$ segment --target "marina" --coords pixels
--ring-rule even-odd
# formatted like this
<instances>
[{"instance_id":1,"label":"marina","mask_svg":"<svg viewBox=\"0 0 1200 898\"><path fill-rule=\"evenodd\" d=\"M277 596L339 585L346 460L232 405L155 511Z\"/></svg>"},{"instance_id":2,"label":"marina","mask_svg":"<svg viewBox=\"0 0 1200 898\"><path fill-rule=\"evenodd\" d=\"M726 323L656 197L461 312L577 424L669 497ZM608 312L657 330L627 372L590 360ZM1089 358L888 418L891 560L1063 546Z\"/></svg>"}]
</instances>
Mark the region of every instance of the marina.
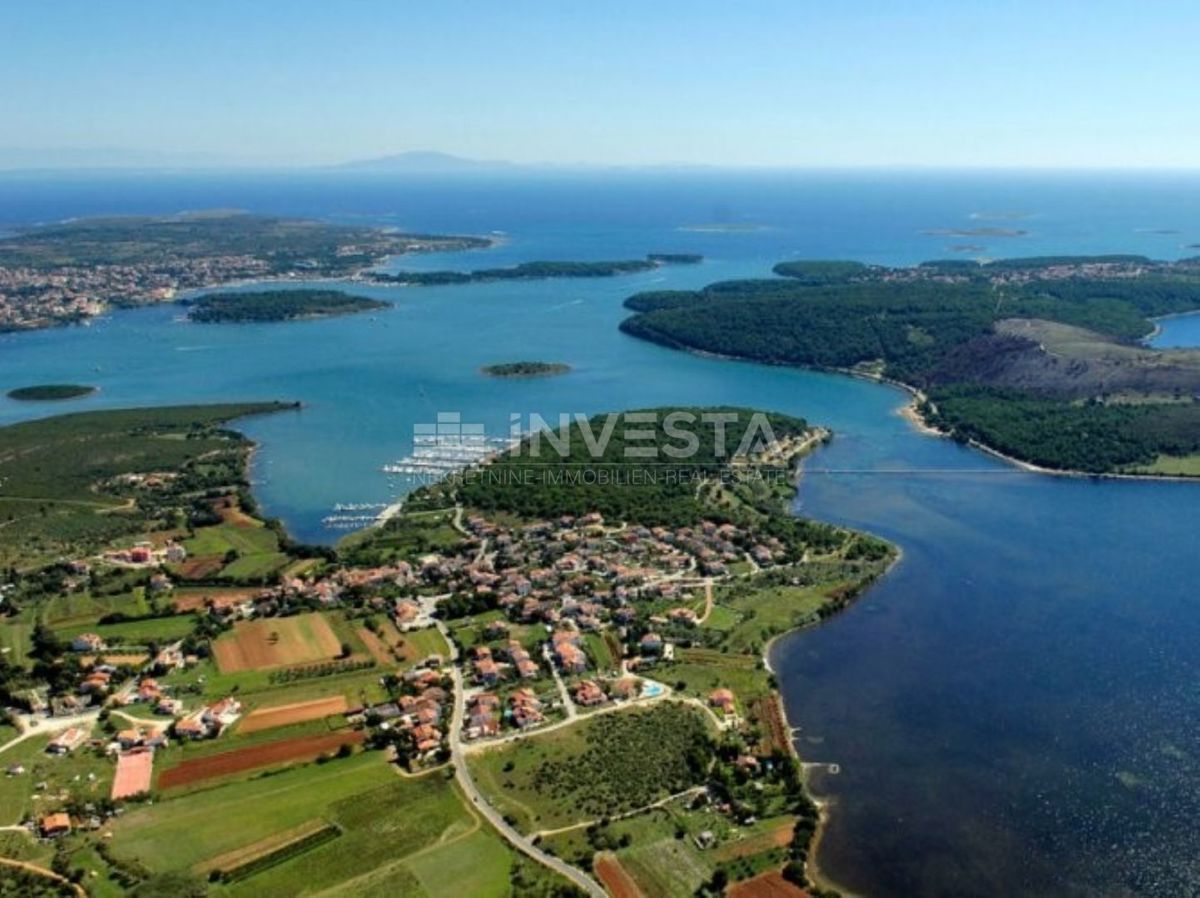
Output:
<instances>
[{"instance_id":1,"label":"marina","mask_svg":"<svg viewBox=\"0 0 1200 898\"><path fill-rule=\"evenodd\" d=\"M386 474L415 476L437 480L460 472L473 465L488 461L514 444L514 440L487 436L482 434L433 434L415 436L413 453L394 462L384 465L382 469Z\"/></svg>"}]
</instances>

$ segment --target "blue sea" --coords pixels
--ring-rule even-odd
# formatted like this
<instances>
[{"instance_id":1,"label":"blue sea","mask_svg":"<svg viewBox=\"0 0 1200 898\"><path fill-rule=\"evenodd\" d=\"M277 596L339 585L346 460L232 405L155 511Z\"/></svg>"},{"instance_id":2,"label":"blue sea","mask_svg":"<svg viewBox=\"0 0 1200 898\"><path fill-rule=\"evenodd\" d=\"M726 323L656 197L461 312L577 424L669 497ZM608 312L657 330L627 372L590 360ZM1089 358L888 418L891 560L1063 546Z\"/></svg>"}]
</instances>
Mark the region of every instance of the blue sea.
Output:
<instances>
[{"instance_id":1,"label":"blue sea","mask_svg":"<svg viewBox=\"0 0 1200 898\"><path fill-rule=\"evenodd\" d=\"M0 227L83 215L172 212L216 207L499 238L493 250L394 260L393 268L473 268L540 259L621 259L657 252L703 252L705 263L616 278L364 290L395 303L381 314L283 324L230 326L187 324L170 305L118 313L87 326L0 337L0 390L51 380L100 385L94 397L46 407L0 400L0 422L87 408L241 399L300 399L303 409L244 422L261 446L252 470L258 498L302 540L331 541L339 535L321 523L337 503L391 501L411 486L380 469L411 450L413 428L449 411L503 436L512 414L556 415L678 403L751 405L797 414L834 429L834 442L807 463L796 505L798 513L869 529L900 544L904 560L848 612L820 627L781 639L772 655L803 757L839 771L814 773L813 785L832 810L819 858L822 871L851 891L878 896L1179 896L1200 894L1200 553L1200 484L1105 482L1031 474L912 428L898 413L907 398L889 387L833 375L702 358L639 342L618 332L624 298L640 290L696 287L718 279L767 275L773 263L792 258L844 258L881 263L1065 253L1137 252L1164 259L1200 254L1200 178L1183 175L866 173L662 173L424 180L320 175L0 177ZM526 381L486 379L479 366L521 359L564 361L574 369L564 377ZM1200 345L1200 318L1165 320L1157 345Z\"/></svg>"}]
</instances>

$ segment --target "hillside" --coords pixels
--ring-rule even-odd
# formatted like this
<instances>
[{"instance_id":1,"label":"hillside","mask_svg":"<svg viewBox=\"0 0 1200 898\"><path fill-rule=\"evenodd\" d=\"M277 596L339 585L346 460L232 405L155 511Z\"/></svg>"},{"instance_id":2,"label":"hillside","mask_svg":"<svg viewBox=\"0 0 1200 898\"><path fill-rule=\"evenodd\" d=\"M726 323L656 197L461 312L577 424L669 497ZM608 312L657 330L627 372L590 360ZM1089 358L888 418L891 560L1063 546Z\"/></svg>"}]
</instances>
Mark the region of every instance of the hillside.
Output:
<instances>
[{"instance_id":1,"label":"hillside","mask_svg":"<svg viewBox=\"0 0 1200 898\"><path fill-rule=\"evenodd\" d=\"M908 269L873 267L851 262L797 262L776 266L780 278L716 283L698 291L638 293L625 303L637 313L620 325L627 333L672 347L701 350L773 363L833 369L858 369L904 382L928 394L927 418L962 439L974 439L1022 459L1049 467L1094 472L1136 472L1165 456L1187 457L1200 451L1200 351L1153 351L1139 341L1154 329L1150 317L1200 308L1200 262L1163 263L1131 256L1009 260L983 265L967 262L935 262ZM1102 439L1078 436L1113 428L1118 421L1116 445L1101 447ZM1036 424L1016 411L1030 402L1037 402ZM1070 421L1074 437L1064 441L1053 435Z\"/></svg>"}]
</instances>

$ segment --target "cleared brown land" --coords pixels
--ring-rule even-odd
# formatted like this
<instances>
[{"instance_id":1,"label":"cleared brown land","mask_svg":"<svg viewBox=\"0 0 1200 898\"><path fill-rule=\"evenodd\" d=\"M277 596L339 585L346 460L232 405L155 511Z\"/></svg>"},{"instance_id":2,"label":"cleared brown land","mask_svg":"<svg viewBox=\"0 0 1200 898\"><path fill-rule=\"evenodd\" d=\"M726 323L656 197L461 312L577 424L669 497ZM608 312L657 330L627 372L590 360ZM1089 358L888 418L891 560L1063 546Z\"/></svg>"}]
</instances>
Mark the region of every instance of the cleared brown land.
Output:
<instances>
[{"instance_id":1,"label":"cleared brown land","mask_svg":"<svg viewBox=\"0 0 1200 898\"><path fill-rule=\"evenodd\" d=\"M224 523L244 529L250 529L260 526L259 522L242 510L235 499L216 500L212 505L213 510L220 515Z\"/></svg>"},{"instance_id":2,"label":"cleared brown land","mask_svg":"<svg viewBox=\"0 0 1200 898\"><path fill-rule=\"evenodd\" d=\"M610 854L605 853L597 855L594 861L594 870L601 883L613 898L644 898L644 894L616 857Z\"/></svg>"},{"instance_id":3,"label":"cleared brown land","mask_svg":"<svg viewBox=\"0 0 1200 898\"><path fill-rule=\"evenodd\" d=\"M784 880L780 871L769 871L751 879L734 884L728 891L729 898L808 898L809 893Z\"/></svg>"},{"instance_id":4,"label":"cleared brown land","mask_svg":"<svg viewBox=\"0 0 1200 898\"><path fill-rule=\"evenodd\" d=\"M760 724L763 733L759 745L759 750L766 755L776 750L786 752L790 750L787 725L778 699L774 695L757 699L750 705L749 716Z\"/></svg>"},{"instance_id":5,"label":"cleared brown land","mask_svg":"<svg viewBox=\"0 0 1200 898\"><path fill-rule=\"evenodd\" d=\"M119 755L110 798L117 800L150 791L152 779L153 751L148 749L136 749Z\"/></svg>"},{"instance_id":6,"label":"cleared brown land","mask_svg":"<svg viewBox=\"0 0 1200 898\"><path fill-rule=\"evenodd\" d=\"M268 707L255 710L244 717L238 727L238 733L250 733L296 723L309 721L344 712L349 707L345 696L338 695L308 701Z\"/></svg>"},{"instance_id":7,"label":"cleared brown land","mask_svg":"<svg viewBox=\"0 0 1200 898\"><path fill-rule=\"evenodd\" d=\"M137 667L145 663L150 657L144 653L111 653L105 652L98 655L80 655L80 664L86 667L91 665L102 659L106 663L114 665L126 665Z\"/></svg>"},{"instance_id":8,"label":"cleared brown land","mask_svg":"<svg viewBox=\"0 0 1200 898\"><path fill-rule=\"evenodd\" d=\"M200 557L188 558L176 567L179 576L185 579L200 579L217 573L226 564L221 556L206 556Z\"/></svg>"},{"instance_id":9,"label":"cleared brown land","mask_svg":"<svg viewBox=\"0 0 1200 898\"><path fill-rule=\"evenodd\" d=\"M256 842L211 858L193 867L195 872L205 874L215 869L228 871L245 865L308 837L330 825L325 821L318 818L269 836Z\"/></svg>"},{"instance_id":10,"label":"cleared brown land","mask_svg":"<svg viewBox=\"0 0 1200 898\"><path fill-rule=\"evenodd\" d=\"M380 664L386 666L396 663L396 658L380 638L374 633L364 627L357 630L357 635L372 656Z\"/></svg>"},{"instance_id":11,"label":"cleared brown land","mask_svg":"<svg viewBox=\"0 0 1200 898\"><path fill-rule=\"evenodd\" d=\"M162 772L157 780L159 788L168 789L277 764L311 760L348 744L361 744L365 738L364 732L351 730L336 733L286 739L213 755L186 760Z\"/></svg>"},{"instance_id":12,"label":"cleared brown land","mask_svg":"<svg viewBox=\"0 0 1200 898\"><path fill-rule=\"evenodd\" d=\"M721 846L714 854L717 860L723 861L755 855L772 849L787 846L791 841L794 829L794 822L788 821L771 830L734 843Z\"/></svg>"},{"instance_id":13,"label":"cleared brown land","mask_svg":"<svg viewBox=\"0 0 1200 898\"><path fill-rule=\"evenodd\" d=\"M219 590L199 590L178 596L173 603L174 610L178 612L196 611L204 608L210 603L218 605L225 603L238 603L257 595L261 590L249 589L221 589Z\"/></svg>"},{"instance_id":14,"label":"cleared brown land","mask_svg":"<svg viewBox=\"0 0 1200 898\"><path fill-rule=\"evenodd\" d=\"M339 657L341 650L340 643L326 619L317 612L290 617L257 619L235 623L232 632L223 635L213 643L213 653L220 670L225 673L249 670L254 670L324 661Z\"/></svg>"}]
</instances>

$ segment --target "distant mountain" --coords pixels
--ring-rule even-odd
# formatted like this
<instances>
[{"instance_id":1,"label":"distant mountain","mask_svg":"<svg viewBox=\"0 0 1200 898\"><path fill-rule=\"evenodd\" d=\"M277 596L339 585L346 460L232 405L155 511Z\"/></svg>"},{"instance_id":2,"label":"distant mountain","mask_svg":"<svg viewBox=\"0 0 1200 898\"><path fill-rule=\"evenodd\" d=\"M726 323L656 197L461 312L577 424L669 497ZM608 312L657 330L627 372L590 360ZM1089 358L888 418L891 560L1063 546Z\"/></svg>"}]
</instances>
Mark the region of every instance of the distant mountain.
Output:
<instances>
[{"instance_id":1,"label":"distant mountain","mask_svg":"<svg viewBox=\"0 0 1200 898\"><path fill-rule=\"evenodd\" d=\"M469 159L435 151L409 151L392 155L348 162L333 166L337 169L370 172L453 173L516 168L516 164L504 161L494 161Z\"/></svg>"}]
</instances>

